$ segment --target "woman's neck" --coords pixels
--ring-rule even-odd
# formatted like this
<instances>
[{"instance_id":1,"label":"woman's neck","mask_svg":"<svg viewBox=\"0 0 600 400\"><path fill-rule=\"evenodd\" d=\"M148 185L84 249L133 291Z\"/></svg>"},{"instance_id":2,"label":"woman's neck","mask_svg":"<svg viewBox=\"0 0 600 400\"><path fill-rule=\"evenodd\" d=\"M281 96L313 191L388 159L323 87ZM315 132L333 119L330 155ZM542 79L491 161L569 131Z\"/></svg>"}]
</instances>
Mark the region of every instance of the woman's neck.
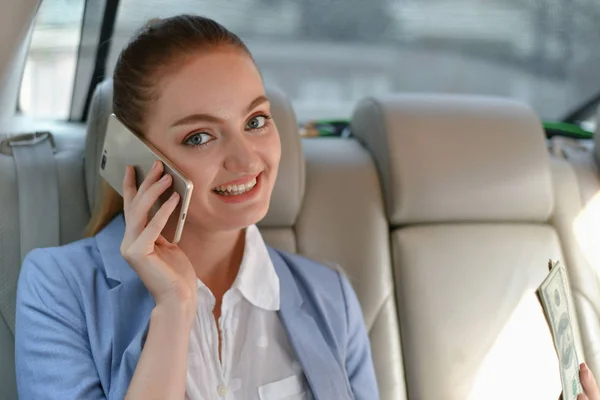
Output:
<instances>
[{"instance_id":1,"label":"woman's neck","mask_svg":"<svg viewBox=\"0 0 600 400\"><path fill-rule=\"evenodd\" d=\"M219 305L225 292L231 287L237 276L243 256L245 245L245 229L229 231L209 232L188 221L178 245L187 256L195 270L197 276L211 291Z\"/></svg>"}]
</instances>

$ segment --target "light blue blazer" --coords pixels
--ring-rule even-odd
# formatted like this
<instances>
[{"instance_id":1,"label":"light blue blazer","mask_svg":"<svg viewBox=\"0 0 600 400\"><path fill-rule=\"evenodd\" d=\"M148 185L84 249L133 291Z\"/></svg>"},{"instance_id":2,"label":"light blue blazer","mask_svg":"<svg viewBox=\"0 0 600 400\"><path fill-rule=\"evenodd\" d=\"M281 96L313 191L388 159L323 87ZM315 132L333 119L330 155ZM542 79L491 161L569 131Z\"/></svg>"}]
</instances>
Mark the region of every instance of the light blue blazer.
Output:
<instances>
[{"instance_id":1,"label":"light blue blazer","mask_svg":"<svg viewBox=\"0 0 600 400\"><path fill-rule=\"evenodd\" d=\"M125 227L121 214L96 236L61 247L34 250L25 259L18 282L16 316L16 370L19 398L23 400L37 399L123 399L141 354L154 300L136 274L122 257L119 250ZM280 317L315 398L319 400L375 400L379 398L367 334L358 300L347 279L337 271L299 256L269 248L270 255L280 280L281 304Z\"/></svg>"}]
</instances>

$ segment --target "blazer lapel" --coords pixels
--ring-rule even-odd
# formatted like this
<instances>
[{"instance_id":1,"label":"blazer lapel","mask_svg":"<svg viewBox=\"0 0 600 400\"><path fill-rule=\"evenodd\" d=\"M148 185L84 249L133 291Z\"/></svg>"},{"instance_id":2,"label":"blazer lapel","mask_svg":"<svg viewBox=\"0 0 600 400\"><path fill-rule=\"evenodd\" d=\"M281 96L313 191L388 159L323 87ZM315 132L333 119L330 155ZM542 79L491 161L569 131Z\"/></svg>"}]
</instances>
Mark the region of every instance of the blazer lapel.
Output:
<instances>
[{"instance_id":1,"label":"blazer lapel","mask_svg":"<svg viewBox=\"0 0 600 400\"><path fill-rule=\"evenodd\" d=\"M352 399L348 381L345 371L333 354L331 348L326 341L315 319L304 306L302 298L295 280L286 262L277 251L269 247L269 252L280 281L281 304L280 311L280 316L298 360L302 367L316 400L325 400L334 399L339 400Z\"/></svg>"},{"instance_id":2,"label":"blazer lapel","mask_svg":"<svg viewBox=\"0 0 600 400\"><path fill-rule=\"evenodd\" d=\"M154 300L135 272L122 257L120 253L120 245L124 234L125 226L123 215L120 214L96 236L99 251L102 258L107 278L111 283L112 288L109 294L109 302L114 318L114 335L113 340L110 397L120 398L124 397L141 353L148 328L151 312L155 305ZM280 317L316 400L348 400L353 398L342 362L336 359L320 328L314 318L304 305L299 289L287 263L277 251L269 247L269 254L279 278L281 298Z\"/></svg>"},{"instance_id":3,"label":"blazer lapel","mask_svg":"<svg viewBox=\"0 0 600 400\"><path fill-rule=\"evenodd\" d=\"M111 286L108 295L108 301L113 317L113 324L112 328L114 333L112 342L110 398L124 398L142 351L144 341L148 331L151 312L155 305L153 298L135 272L120 254L120 247L125 229L124 215L120 214L96 236L99 251L103 261L105 272Z\"/></svg>"}]
</instances>

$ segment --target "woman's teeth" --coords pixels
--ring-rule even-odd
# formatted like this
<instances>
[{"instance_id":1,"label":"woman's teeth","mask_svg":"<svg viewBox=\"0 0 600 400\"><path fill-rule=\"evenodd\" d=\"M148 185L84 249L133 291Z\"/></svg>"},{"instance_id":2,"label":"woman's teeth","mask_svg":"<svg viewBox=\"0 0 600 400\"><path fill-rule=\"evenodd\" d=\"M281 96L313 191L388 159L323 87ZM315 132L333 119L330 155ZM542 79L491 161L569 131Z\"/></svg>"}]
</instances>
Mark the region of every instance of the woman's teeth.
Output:
<instances>
[{"instance_id":1,"label":"woman's teeth","mask_svg":"<svg viewBox=\"0 0 600 400\"><path fill-rule=\"evenodd\" d=\"M220 195L230 196L239 195L244 193L250 190L255 186L257 182L256 178L252 179L252 180L245 184L219 186L213 189L214 192Z\"/></svg>"}]
</instances>

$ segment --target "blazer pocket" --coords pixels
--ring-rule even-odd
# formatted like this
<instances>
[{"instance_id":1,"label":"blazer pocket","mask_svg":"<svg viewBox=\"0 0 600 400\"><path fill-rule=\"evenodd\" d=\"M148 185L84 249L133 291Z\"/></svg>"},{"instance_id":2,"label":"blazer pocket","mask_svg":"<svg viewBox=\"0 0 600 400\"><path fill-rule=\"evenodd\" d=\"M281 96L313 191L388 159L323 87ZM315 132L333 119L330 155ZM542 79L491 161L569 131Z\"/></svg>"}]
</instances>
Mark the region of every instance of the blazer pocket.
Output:
<instances>
[{"instance_id":1,"label":"blazer pocket","mask_svg":"<svg viewBox=\"0 0 600 400\"><path fill-rule=\"evenodd\" d=\"M284 379L258 387L260 400L309 400L307 384L303 375L294 375Z\"/></svg>"}]
</instances>

